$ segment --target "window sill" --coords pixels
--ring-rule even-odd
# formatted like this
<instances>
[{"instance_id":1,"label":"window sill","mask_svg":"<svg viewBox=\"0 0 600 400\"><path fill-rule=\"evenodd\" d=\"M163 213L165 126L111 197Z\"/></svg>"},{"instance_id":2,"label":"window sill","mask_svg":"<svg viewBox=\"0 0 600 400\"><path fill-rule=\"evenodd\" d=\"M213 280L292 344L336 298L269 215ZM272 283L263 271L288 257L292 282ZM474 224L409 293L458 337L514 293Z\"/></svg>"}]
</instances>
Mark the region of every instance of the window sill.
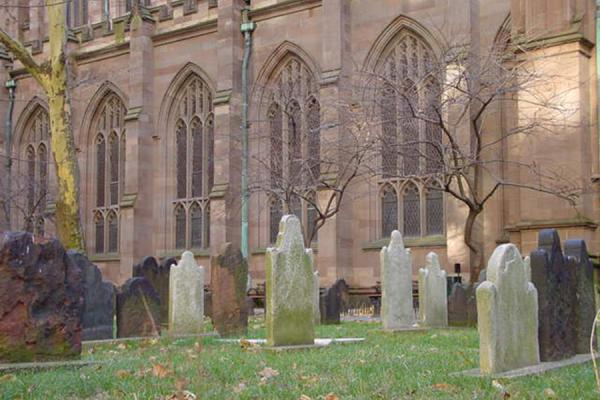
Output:
<instances>
[{"instance_id":1,"label":"window sill","mask_svg":"<svg viewBox=\"0 0 600 400\"><path fill-rule=\"evenodd\" d=\"M186 251L191 251L195 257L210 257L210 249L204 248L191 248L193 249L172 250L168 250L160 252L156 255L160 258L164 258L171 257L177 258L181 257L182 253Z\"/></svg>"},{"instance_id":2,"label":"window sill","mask_svg":"<svg viewBox=\"0 0 600 400\"><path fill-rule=\"evenodd\" d=\"M112 253L110 254L94 254L89 257L90 262L109 262L120 261L120 257L119 254Z\"/></svg>"},{"instance_id":3,"label":"window sill","mask_svg":"<svg viewBox=\"0 0 600 400\"><path fill-rule=\"evenodd\" d=\"M404 244L406 248L417 247L446 247L446 237L442 235L431 235L433 236L428 236L416 238L404 238ZM379 250L383 247L389 245L389 238L385 238L374 241L365 243L361 246L363 250Z\"/></svg>"}]
</instances>

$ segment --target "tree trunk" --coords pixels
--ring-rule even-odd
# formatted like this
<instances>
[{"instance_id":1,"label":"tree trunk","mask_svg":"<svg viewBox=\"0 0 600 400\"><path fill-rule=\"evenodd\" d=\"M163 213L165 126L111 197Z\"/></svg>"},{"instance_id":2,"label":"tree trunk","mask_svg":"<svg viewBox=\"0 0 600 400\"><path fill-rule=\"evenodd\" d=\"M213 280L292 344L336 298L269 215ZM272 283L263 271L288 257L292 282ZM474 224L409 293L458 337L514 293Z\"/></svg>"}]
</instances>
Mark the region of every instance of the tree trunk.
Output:
<instances>
[{"instance_id":1,"label":"tree trunk","mask_svg":"<svg viewBox=\"0 0 600 400\"><path fill-rule=\"evenodd\" d=\"M483 246L483 242L479 236L479 232L474 232L477 220L478 217L482 210L480 209L469 208L469 212L465 224L464 242L469 247L469 260L470 264L469 268L470 274L470 282L473 283L477 282L479 275L484 263L483 256L484 251Z\"/></svg>"},{"instance_id":2,"label":"tree trunk","mask_svg":"<svg viewBox=\"0 0 600 400\"><path fill-rule=\"evenodd\" d=\"M57 235L65 248L85 251L80 215L79 192L79 171L71 124L71 105L68 90L68 64L66 54L67 37L66 24L66 2L53 2L47 0L47 9L49 24L50 67L47 93L49 105L49 114L51 133L51 148L55 162L58 187L56 206L56 221Z\"/></svg>"}]
</instances>

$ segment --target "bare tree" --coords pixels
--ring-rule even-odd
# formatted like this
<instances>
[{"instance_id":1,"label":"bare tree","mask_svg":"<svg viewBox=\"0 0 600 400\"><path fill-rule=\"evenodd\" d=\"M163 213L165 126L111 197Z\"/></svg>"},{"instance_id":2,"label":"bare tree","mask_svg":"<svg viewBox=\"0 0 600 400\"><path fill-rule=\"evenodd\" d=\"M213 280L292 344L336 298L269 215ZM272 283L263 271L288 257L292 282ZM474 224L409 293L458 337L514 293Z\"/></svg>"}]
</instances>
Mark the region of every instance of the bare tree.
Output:
<instances>
[{"instance_id":1,"label":"bare tree","mask_svg":"<svg viewBox=\"0 0 600 400\"><path fill-rule=\"evenodd\" d=\"M536 69L544 59L531 51L531 43L520 40L499 40L483 55L473 52L472 48L451 42L442 43L438 52L426 48L408 35L402 52L392 52L375 71L362 72L355 82L355 89L365 110L364 119L378 138L379 158L374 170L378 177L394 179L416 179L425 182L428 190L444 192L466 206L468 213L464 228L464 241L470 252L471 280L476 281L483 264L483 246L482 233L477 229L478 219L488 202L501 187L512 187L536 191L560 197L574 204L580 190L559 171L534 161L513 157L505 151L514 139L535 135L550 135L565 129L566 122L575 109L568 102L567 91L548 90L553 77ZM514 115L507 127L500 127L497 115L501 108ZM517 174L531 179L516 179Z\"/></svg>"}]
</instances>

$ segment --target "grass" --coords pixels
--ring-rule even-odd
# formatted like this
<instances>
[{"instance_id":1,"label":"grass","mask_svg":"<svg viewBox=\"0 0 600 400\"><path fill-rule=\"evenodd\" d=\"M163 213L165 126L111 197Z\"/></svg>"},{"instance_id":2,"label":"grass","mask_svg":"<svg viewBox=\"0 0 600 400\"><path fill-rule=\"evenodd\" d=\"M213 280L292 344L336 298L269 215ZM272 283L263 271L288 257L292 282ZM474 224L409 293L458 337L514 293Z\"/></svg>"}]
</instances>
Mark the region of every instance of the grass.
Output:
<instances>
[{"instance_id":1,"label":"grass","mask_svg":"<svg viewBox=\"0 0 600 400\"><path fill-rule=\"evenodd\" d=\"M506 399L490 378L477 378L449 375L454 372L478 367L478 338L476 329L433 330L423 333L408 333L393 335L377 332L379 324L348 322L338 326L320 326L317 330L318 337L367 337L366 341L358 344L334 345L320 349L276 353L243 348L233 344L222 344L209 337L201 338L147 340L122 344L107 344L84 347L82 359L107 360L105 364L69 369L65 368L39 372L20 372L0 377L1 399L137 399L168 399L179 389L186 389L201 399L299 399L304 395L313 400L323 399L331 392L340 399ZM512 399L599 399L600 394L596 389L591 362L535 376L498 381ZM264 324L257 318L251 322L249 337L264 337ZM271 372L267 368L277 371L278 375L267 378L260 376Z\"/></svg>"}]
</instances>

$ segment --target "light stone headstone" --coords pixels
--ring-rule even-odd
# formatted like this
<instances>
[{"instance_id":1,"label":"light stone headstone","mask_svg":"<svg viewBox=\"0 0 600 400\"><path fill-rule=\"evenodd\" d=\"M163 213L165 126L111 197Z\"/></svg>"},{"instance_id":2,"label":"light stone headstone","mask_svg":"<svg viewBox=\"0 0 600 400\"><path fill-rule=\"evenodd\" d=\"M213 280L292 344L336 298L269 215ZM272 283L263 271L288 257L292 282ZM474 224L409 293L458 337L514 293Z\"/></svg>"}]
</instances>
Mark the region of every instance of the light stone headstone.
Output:
<instances>
[{"instance_id":1,"label":"light stone headstone","mask_svg":"<svg viewBox=\"0 0 600 400\"><path fill-rule=\"evenodd\" d=\"M519 251L515 245L509 243L497 247L489 260L487 268L487 280L479 285L476 292L478 319L478 328L480 340L480 373L485 374L493 374L540 363L538 339L538 312L537 291L534 285L529 280L530 273Z\"/></svg>"},{"instance_id":2,"label":"light stone headstone","mask_svg":"<svg viewBox=\"0 0 600 400\"><path fill-rule=\"evenodd\" d=\"M431 251L426 257L426 267L419 270L419 279L418 283L419 289L419 323L424 326L433 327L448 327L447 286L446 272L440 268L438 255Z\"/></svg>"},{"instance_id":3,"label":"light stone headstone","mask_svg":"<svg viewBox=\"0 0 600 400\"><path fill-rule=\"evenodd\" d=\"M319 272L315 271L313 275L314 275L314 320L315 326L320 324L321 317L320 312L320 301Z\"/></svg>"},{"instance_id":4,"label":"light stone headstone","mask_svg":"<svg viewBox=\"0 0 600 400\"><path fill-rule=\"evenodd\" d=\"M204 268L197 265L193 253L187 251L182 254L181 260L177 265L173 265L170 270L169 281L169 335L175 335L198 334L203 332L204 300Z\"/></svg>"},{"instance_id":5,"label":"light stone headstone","mask_svg":"<svg viewBox=\"0 0 600 400\"><path fill-rule=\"evenodd\" d=\"M389 246L384 246L381 251L380 256L380 260L382 287L382 300L381 317L384 329L388 330L412 328L415 322L412 293L412 269L411 254L409 249L405 249L402 236L400 232L396 230L392 232Z\"/></svg>"},{"instance_id":6,"label":"light stone headstone","mask_svg":"<svg viewBox=\"0 0 600 400\"><path fill-rule=\"evenodd\" d=\"M315 279L313 273L313 264L312 249L305 249L299 218L293 215L284 215L280 223L279 232L275 247L267 249L265 270L266 274L266 320L267 346L286 346L314 344L314 293Z\"/></svg>"}]
</instances>

